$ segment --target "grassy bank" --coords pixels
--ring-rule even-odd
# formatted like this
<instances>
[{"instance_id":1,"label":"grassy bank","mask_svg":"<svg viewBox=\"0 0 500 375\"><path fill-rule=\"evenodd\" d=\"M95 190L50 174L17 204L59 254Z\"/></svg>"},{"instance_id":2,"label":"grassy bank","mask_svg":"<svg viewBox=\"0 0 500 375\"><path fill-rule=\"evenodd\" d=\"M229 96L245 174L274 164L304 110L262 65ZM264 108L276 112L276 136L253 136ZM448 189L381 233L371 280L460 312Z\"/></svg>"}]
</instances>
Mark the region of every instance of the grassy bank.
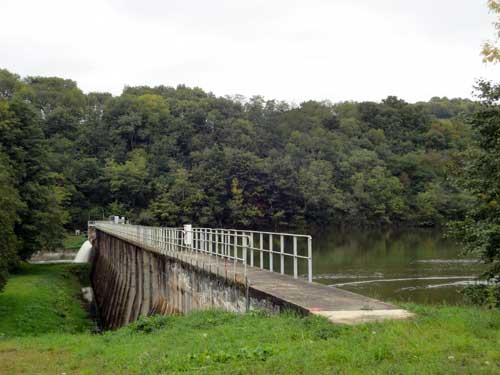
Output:
<instances>
[{"instance_id":1,"label":"grassy bank","mask_svg":"<svg viewBox=\"0 0 500 375\"><path fill-rule=\"evenodd\" d=\"M500 312L469 307L437 307L410 305L404 306L417 313L415 320L361 325L353 327L337 326L317 317L301 318L293 315L265 316L261 314L238 315L213 311L199 312L183 317L155 317L142 320L120 330L99 335L91 335L89 325L82 320L83 310L77 310L78 302L62 316L59 311L45 311L55 297L45 289L50 285L66 291L63 300L72 305L66 298L72 298L77 290L76 278L68 274L67 266L30 266L23 274L10 279L4 296L0 295L0 308L28 317L15 323L12 319L4 321L5 313L0 317L0 331L7 332L0 341L0 374L191 374L416 374L500 374ZM22 311L28 300L35 297L42 308ZM46 320L45 328L32 331L39 316ZM31 298L24 294L23 301L17 301L29 287ZM56 323L48 324L54 318Z\"/></svg>"},{"instance_id":2,"label":"grassy bank","mask_svg":"<svg viewBox=\"0 0 500 375\"><path fill-rule=\"evenodd\" d=\"M86 332L91 326L86 313L83 309L78 297L80 289L80 280L78 275L83 273L81 268L86 266L66 264L48 265L39 265L23 264L18 273L11 276L4 291L0 293L0 336L4 337L34 335L38 335L55 332L66 332L71 333Z\"/></svg>"}]
</instances>

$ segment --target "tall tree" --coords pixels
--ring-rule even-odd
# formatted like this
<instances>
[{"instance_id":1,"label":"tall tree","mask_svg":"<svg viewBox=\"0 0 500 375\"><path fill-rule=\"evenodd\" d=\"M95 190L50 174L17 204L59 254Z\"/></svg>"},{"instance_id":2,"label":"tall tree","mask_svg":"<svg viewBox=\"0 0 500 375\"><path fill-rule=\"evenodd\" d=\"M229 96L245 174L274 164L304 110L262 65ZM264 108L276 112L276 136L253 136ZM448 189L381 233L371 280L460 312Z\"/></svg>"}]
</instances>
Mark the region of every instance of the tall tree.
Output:
<instances>
[{"instance_id":1,"label":"tall tree","mask_svg":"<svg viewBox=\"0 0 500 375\"><path fill-rule=\"evenodd\" d=\"M19 242L14 230L16 224L19 220L18 213L22 206L18 193L14 186L15 180L13 171L7 156L0 150L0 237L2 241L0 248L0 292L5 284L8 271L17 264Z\"/></svg>"},{"instance_id":2,"label":"tall tree","mask_svg":"<svg viewBox=\"0 0 500 375\"><path fill-rule=\"evenodd\" d=\"M471 123L477 133L475 147L469 150L465 165L463 167L464 171L459 180L462 186L469 191L477 200L468 212L466 218L462 221L456 222L452 227L454 234L464 242L468 251L478 254L491 266L487 275L500 282L500 152L500 85L482 81L478 84L479 94L483 101L483 105L471 118Z\"/></svg>"},{"instance_id":3,"label":"tall tree","mask_svg":"<svg viewBox=\"0 0 500 375\"><path fill-rule=\"evenodd\" d=\"M14 182L24 206L20 213L20 220L16 223L15 232L21 243L19 254L22 259L27 259L36 251L44 249L53 249L60 245L64 230L63 226L66 216L61 206L64 195L58 190L48 165L48 156L47 147L37 114L29 104L15 97L9 100L0 99L0 144L15 167Z\"/></svg>"}]
</instances>

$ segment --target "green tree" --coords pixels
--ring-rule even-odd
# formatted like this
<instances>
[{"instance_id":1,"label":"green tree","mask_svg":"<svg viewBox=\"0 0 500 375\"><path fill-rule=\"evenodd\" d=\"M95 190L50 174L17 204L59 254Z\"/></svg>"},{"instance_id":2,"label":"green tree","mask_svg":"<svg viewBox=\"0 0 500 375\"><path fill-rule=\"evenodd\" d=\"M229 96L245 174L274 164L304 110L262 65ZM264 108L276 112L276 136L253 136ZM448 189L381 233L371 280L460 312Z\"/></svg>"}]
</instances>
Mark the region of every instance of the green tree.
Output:
<instances>
[{"instance_id":1,"label":"green tree","mask_svg":"<svg viewBox=\"0 0 500 375\"><path fill-rule=\"evenodd\" d=\"M141 207L145 207L148 191L147 181L148 173L146 154L145 150L141 149L137 149L129 153L129 159L124 163L118 163L113 160L108 162L104 170L105 175L110 185L110 190L113 200L123 203L128 209L133 210Z\"/></svg>"},{"instance_id":2,"label":"green tree","mask_svg":"<svg viewBox=\"0 0 500 375\"><path fill-rule=\"evenodd\" d=\"M177 226L188 223L197 223L201 214L203 205L206 198L204 193L192 183L190 173L182 167L178 167L173 174L173 180L168 187L164 188L162 194L152 202L149 209L153 217L162 225Z\"/></svg>"},{"instance_id":3,"label":"green tree","mask_svg":"<svg viewBox=\"0 0 500 375\"><path fill-rule=\"evenodd\" d=\"M14 186L15 181L13 171L6 155L0 149L0 237L2 240L2 246L0 246L0 292L6 281L8 271L14 267L18 260L18 253L19 241L14 231L15 227L19 220L18 213L22 206L18 193Z\"/></svg>"},{"instance_id":4,"label":"green tree","mask_svg":"<svg viewBox=\"0 0 500 375\"><path fill-rule=\"evenodd\" d=\"M66 215L61 206L63 195L58 193L57 185L48 167L47 156L47 148L37 115L31 106L24 101L14 98L10 100L0 100L0 143L11 162L15 167L15 187L19 192L20 199L25 204L20 213L20 218L15 227L15 232L21 243L19 254L22 259L27 259L36 251L44 249L54 249L62 244L62 240Z\"/></svg>"},{"instance_id":5,"label":"green tree","mask_svg":"<svg viewBox=\"0 0 500 375\"><path fill-rule=\"evenodd\" d=\"M231 182L231 198L228 202L228 207L230 211L230 219L233 225L238 226L247 227L251 225L256 219L262 216L262 214L257 207L253 206L251 203L245 202L244 198L243 189L239 186L239 182L237 178L233 178Z\"/></svg>"},{"instance_id":6,"label":"green tree","mask_svg":"<svg viewBox=\"0 0 500 375\"><path fill-rule=\"evenodd\" d=\"M497 282L500 282L500 151L500 107L499 103L500 97L500 85L482 81L478 86L480 96L483 100L483 105L471 118L471 123L476 132L475 147L470 149L459 179L460 186L466 189L476 200L469 210L465 219L452 225L452 231L465 245L467 251L481 256L484 261L491 265L487 276L496 278Z\"/></svg>"},{"instance_id":7,"label":"green tree","mask_svg":"<svg viewBox=\"0 0 500 375\"><path fill-rule=\"evenodd\" d=\"M344 208L341 197L334 185L334 173L332 164L324 160L312 160L308 166L300 169L298 174L299 180L299 187L303 196L304 206L304 217L310 221L318 221L322 224L327 224L332 220L336 210Z\"/></svg>"},{"instance_id":8,"label":"green tree","mask_svg":"<svg viewBox=\"0 0 500 375\"><path fill-rule=\"evenodd\" d=\"M8 71L4 69L0 69L0 98L10 99L22 84L19 76Z\"/></svg>"},{"instance_id":9,"label":"green tree","mask_svg":"<svg viewBox=\"0 0 500 375\"><path fill-rule=\"evenodd\" d=\"M370 222L374 222L378 221L381 224L385 224L397 222L400 216L404 214L406 209L405 201L402 195L403 189L401 183L398 178L389 175L388 171L380 166L376 166L372 171L365 173L361 172L355 173L352 180L353 186L353 196L359 203L358 208L362 214L361 218L365 218Z\"/></svg>"}]
</instances>

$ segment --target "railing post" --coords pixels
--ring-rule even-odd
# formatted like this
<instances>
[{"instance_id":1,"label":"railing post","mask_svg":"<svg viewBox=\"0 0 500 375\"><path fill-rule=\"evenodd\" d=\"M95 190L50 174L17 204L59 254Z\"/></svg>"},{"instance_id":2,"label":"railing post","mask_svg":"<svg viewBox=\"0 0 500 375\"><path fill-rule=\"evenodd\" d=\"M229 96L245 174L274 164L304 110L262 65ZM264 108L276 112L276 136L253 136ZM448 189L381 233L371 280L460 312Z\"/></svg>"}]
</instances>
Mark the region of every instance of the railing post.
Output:
<instances>
[{"instance_id":1,"label":"railing post","mask_svg":"<svg viewBox=\"0 0 500 375\"><path fill-rule=\"evenodd\" d=\"M271 233L269 236L269 269L272 273L274 271L273 262L274 251L273 248L273 236Z\"/></svg>"},{"instance_id":2,"label":"railing post","mask_svg":"<svg viewBox=\"0 0 500 375\"><path fill-rule=\"evenodd\" d=\"M293 236L293 266L294 278L298 278L298 267L297 248L297 237L295 236Z\"/></svg>"},{"instance_id":3,"label":"railing post","mask_svg":"<svg viewBox=\"0 0 500 375\"><path fill-rule=\"evenodd\" d=\"M206 228L204 231L204 250L207 254L209 252L208 231Z\"/></svg>"},{"instance_id":4,"label":"railing post","mask_svg":"<svg viewBox=\"0 0 500 375\"><path fill-rule=\"evenodd\" d=\"M263 247L264 243L263 242L263 237L264 239L263 233L260 233L259 239L260 243L259 245L260 249L260 268L263 269L264 265L264 256Z\"/></svg>"},{"instance_id":5,"label":"railing post","mask_svg":"<svg viewBox=\"0 0 500 375\"><path fill-rule=\"evenodd\" d=\"M213 253L213 238L212 229L209 229L209 243L208 241L209 247L209 253L212 257Z\"/></svg>"},{"instance_id":6,"label":"railing post","mask_svg":"<svg viewBox=\"0 0 500 375\"><path fill-rule=\"evenodd\" d=\"M244 237L243 238L243 249L244 275L244 279L247 280L247 240L246 236ZM250 237L250 243L253 248L252 241L252 237ZM252 253L252 250L251 251Z\"/></svg>"},{"instance_id":7,"label":"railing post","mask_svg":"<svg viewBox=\"0 0 500 375\"><path fill-rule=\"evenodd\" d=\"M253 247L254 249L254 243L253 238L254 240L253 233L251 233L250 236L250 264L253 268L254 264L254 252ZM245 258L246 260L246 255Z\"/></svg>"},{"instance_id":8,"label":"railing post","mask_svg":"<svg viewBox=\"0 0 500 375\"><path fill-rule=\"evenodd\" d=\"M309 235L308 240L308 281L311 282L312 282L313 271L312 268L312 239Z\"/></svg>"},{"instance_id":9,"label":"railing post","mask_svg":"<svg viewBox=\"0 0 500 375\"><path fill-rule=\"evenodd\" d=\"M280 254L281 252L280 259L280 270L281 274L284 274L285 269L284 258L284 236L282 235L280 235Z\"/></svg>"},{"instance_id":10,"label":"railing post","mask_svg":"<svg viewBox=\"0 0 500 375\"><path fill-rule=\"evenodd\" d=\"M230 252L229 235L229 231L224 231L224 237L225 249L225 253L227 257L230 257Z\"/></svg>"},{"instance_id":11,"label":"railing post","mask_svg":"<svg viewBox=\"0 0 500 375\"><path fill-rule=\"evenodd\" d=\"M201 238L202 236L201 242L202 240L202 245L200 250L203 252L207 251L206 250L206 232L203 228L200 232Z\"/></svg>"},{"instance_id":12,"label":"railing post","mask_svg":"<svg viewBox=\"0 0 500 375\"><path fill-rule=\"evenodd\" d=\"M218 231L219 230L215 229L215 255L217 258L218 254L218 248L219 240Z\"/></svg>"},{"instance_id":13,"label":"railing post","mask_svg":"<svg viewBox=\"0 0 500 375\"><path fill-rule=\"evenodd\" d=\"M237 254L237 238L238 237L234 236L234 245L233 270L233 280L236 281L236 272ZM228 235L229 237L229 245L231 242L230 237L231 239L231 235L230 231Z\"/></svg>"},{"instance_id":14,"label":"railing post","mask_svg":"<svg viewBox=\"0 0 500 375\"><path fill-rule=\"evenodd\" d=\"M234 246L233 244L234 257L235 261L238 257L237 256L238 251L237 246L238 244L237 237L238 236L234 235Z\"/></svg>"}]
</instances>

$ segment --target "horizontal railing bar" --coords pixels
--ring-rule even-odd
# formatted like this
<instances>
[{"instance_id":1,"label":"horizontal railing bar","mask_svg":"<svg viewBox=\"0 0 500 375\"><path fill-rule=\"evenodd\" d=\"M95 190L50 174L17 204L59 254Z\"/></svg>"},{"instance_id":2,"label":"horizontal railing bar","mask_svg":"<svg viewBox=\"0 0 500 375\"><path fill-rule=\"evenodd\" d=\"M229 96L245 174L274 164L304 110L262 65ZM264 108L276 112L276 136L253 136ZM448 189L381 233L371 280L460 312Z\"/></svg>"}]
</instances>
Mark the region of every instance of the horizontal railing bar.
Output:
<instances>
[{"instance_id":1,"label":"horizontal railing bar","mask_svg":"<svg viewBox=\"0 0 500 375\"><path fill-rule=\"evenodd\" d=\"M300 234L288 233L276 232L258 231L250 230L246 230L230 228L231 229L222 229L228 231L232 231L248 233L255 233L260 234L258 233L269 234L277 235L292 236L304 238L312 238L312 236L308 235ZM202 230L209 229L217 229L215 228L214 228L197 227L192 229L204 229Z\"/></svg>"}]
</instances>

